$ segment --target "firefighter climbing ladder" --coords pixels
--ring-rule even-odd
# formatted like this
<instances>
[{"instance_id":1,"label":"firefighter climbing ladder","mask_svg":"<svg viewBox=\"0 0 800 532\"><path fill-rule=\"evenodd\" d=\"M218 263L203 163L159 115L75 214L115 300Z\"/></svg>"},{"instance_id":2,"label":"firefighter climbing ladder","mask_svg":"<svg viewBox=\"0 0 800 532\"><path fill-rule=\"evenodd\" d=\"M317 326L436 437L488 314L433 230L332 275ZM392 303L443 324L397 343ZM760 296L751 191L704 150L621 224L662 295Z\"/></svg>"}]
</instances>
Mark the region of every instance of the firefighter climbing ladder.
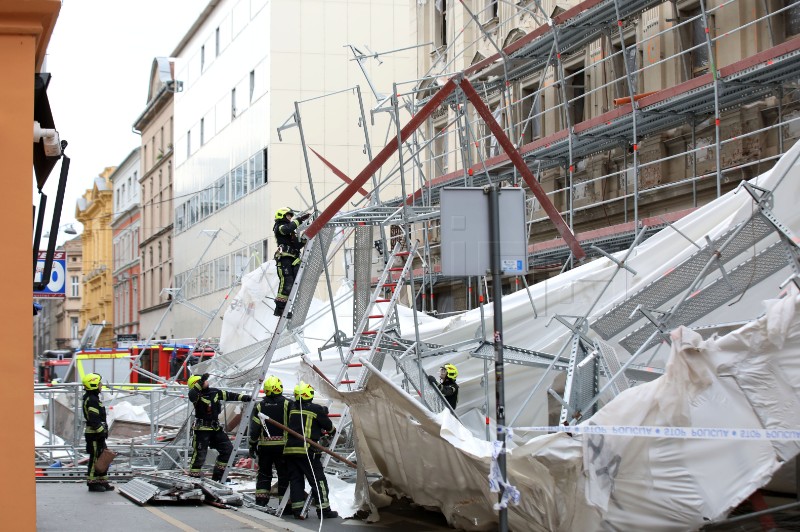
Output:
<instances>
[{"instance_id":1,"label":"firefighter climbing ladder","mask_svg":"<svg viewBox=\"0 0 800 532\"><path fill-rule=\"evenodd\" d=\"M266 351L263 357L251 396L253 400L245 404L241 414L241 418L234 443L234 450L229 459L221 479L223 484L236 458L249 425L249 421L263 381L264 381L275 351L279 347L284 331L290 323L298 317L303 320L308 311L313 295L313 290L303 290L302 297L299 289L304 282L307 269L312 269L316 276L312 275L307 276L316 284L321 270L317 265L324 263L332 232L328 229L310 241L305 247L300 267L292 287L286 309L278 321ZM251 376L247 379L252 383L255 376Z\"/></svg>"}]
</instances>

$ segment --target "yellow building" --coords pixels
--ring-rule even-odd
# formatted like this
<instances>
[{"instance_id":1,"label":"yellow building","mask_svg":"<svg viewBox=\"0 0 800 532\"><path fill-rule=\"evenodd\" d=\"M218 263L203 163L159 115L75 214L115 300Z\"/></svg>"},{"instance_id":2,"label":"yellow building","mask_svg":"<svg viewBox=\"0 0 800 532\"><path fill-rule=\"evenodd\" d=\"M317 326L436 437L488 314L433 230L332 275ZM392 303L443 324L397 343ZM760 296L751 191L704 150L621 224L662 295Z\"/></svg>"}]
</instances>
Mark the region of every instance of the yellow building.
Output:
<instances>
[{"instance_id":1,"label":"yellow building","mask_svg":"<svg viewBox=\"0 0 800 532\"><path fill-rule=\"evenodd\" d=\"M98 347L114 347L113 317L112 244L111 220L113 212L113 191L109 177L117 167L107 167L94 181L93 186L77 201L75 217L85 227L82 235L83 255L82 302L80 314L80 323L81 335L89 323L96 324L105 323L104 328L96 343Z\"/></svg>"}]
</instances>

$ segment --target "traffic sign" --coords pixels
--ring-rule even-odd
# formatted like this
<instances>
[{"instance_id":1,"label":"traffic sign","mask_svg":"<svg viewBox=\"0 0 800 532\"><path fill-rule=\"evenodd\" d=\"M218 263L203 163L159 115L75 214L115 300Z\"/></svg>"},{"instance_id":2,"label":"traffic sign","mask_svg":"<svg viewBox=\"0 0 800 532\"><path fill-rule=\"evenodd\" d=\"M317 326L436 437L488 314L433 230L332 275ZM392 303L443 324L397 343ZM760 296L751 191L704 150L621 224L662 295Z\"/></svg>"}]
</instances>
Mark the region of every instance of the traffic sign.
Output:
<instances>
[{"instance_id":1,"label":"traffic sign","mask_svg":"<svg viewBox=\"0 0 800 532\"><path fill-rule=\"evenodd\" d=\"M66 251L55 251L53 261L50 280L43 291L34 291L33 298L64 298L66 290ZM46 256L46 251L39 250L37 256L37 261L35 278L34 283L40 283L42 275Z\"/></svg>"}]
</instances>

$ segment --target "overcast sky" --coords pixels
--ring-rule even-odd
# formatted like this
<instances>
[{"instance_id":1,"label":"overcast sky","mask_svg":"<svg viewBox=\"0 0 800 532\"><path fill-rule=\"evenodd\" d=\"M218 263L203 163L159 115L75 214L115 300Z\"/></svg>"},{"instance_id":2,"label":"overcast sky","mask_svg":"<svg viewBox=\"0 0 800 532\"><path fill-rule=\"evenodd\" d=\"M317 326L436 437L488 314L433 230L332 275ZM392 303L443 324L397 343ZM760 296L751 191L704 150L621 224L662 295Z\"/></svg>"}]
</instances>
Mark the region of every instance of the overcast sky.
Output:
<instances>
[{"instance_id":1,"label":"overcast sky","mask_svg":"<svg viewBox=\"0 0 800 532\"><path fill-rule=\"evenodd\" d=\"M62 139L69 142L66 153L71 158L67 190L61 217L61 224L75 222L75 202L92 184L94 178L107 166L118 166L142 140L132 130L132 124L145 108L152 61L157 56L169 56L209 1L202 0L64 0L47 52L45 71L52 74L48 95L56 127ZM49 228L61 164L53 170L44 189L49 198L45 229ZM59 233L59 243L73 236ZM34 206L39 204L38 194L34 193ZM74 225L81 233L81 224Z\"/></svg>"}]
</instances>

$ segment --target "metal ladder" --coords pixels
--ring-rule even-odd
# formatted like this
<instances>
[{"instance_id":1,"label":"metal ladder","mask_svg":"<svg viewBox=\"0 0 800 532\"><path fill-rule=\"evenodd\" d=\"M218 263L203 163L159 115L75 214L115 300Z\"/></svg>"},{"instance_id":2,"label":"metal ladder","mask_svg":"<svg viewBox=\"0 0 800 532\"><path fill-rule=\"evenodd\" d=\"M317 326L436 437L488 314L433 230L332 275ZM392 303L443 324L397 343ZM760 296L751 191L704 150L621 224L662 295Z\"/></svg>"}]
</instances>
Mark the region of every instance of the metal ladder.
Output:
<instances>
[{"instance_id":1,"label":"metal ladder","mask_svg":"<svg viewBox=\"0 0 800 532\"><path fill-rule=\"evenodd\" d=\"M333 384L337 389L341 387L351 390L354 384L357 390L366 383L369 373L360 362L352 362L356 353L368 355L368 359L377 369L381 368L385 355L380 348L381 340L394 316L402 287L409 275L417 243L413 243L410 251L401 251L401 244L397 242L377 283L351 341L341 368ZM336 431L328 448L333 451L337 443L343 427L350 423L349 408L345 407L336 426ZM288 489L281 500L275 515L282 516L289 501L290 495ZM313 488L305 501L301 514L306 517L313 497ZM375 304L386 303L387 307L382 314L372 314ZM382 320L378 329L369 329L370 320ZM395 258L406 257L402 267L394 267ZM323 468L327 465L331 457L326 453L322 458ZM371 337L370 346L360 345L365 337ZM353 370L358 371L358 378L352 378L349 374ZM387 299L384 294L387 287L393 294ZM393 274L398 272L398 276L394 279Z\"/></svg>"},{"instance_id":2,"label":"metal ladder","mask_svg":"<svg viewBox=\"0 0 800 532\"><path fill-rule=\"evenodd\" d=\"M352 361L356 353L367 356L368 360L380 369L385 356L380 349L381 340L395 315L396 308L401 290L410 272L413 256L418 244L414 242L410 251L400 251L400 243L396 244L378 281L352 339L342 366L334 382L337 387L344 385L349 391L354 383L357 388L363 386L367 373L363 371L363 364ZM402 267L391 266L398 257L405 257L406 259ZM372 313L377 311L375 306L379 303L386 303L387 307L383 313ZM382 320L378 329L369 329L370 320ZM369 346L361 346L363 339L368 336L373 337ZM360 370L358 380L349 376L350 370ZM384 295L387 288L391 289L392 295L387 299ZM395 279L392 274L400 271L399 276Z\"/></svg>"}]
</instances>

